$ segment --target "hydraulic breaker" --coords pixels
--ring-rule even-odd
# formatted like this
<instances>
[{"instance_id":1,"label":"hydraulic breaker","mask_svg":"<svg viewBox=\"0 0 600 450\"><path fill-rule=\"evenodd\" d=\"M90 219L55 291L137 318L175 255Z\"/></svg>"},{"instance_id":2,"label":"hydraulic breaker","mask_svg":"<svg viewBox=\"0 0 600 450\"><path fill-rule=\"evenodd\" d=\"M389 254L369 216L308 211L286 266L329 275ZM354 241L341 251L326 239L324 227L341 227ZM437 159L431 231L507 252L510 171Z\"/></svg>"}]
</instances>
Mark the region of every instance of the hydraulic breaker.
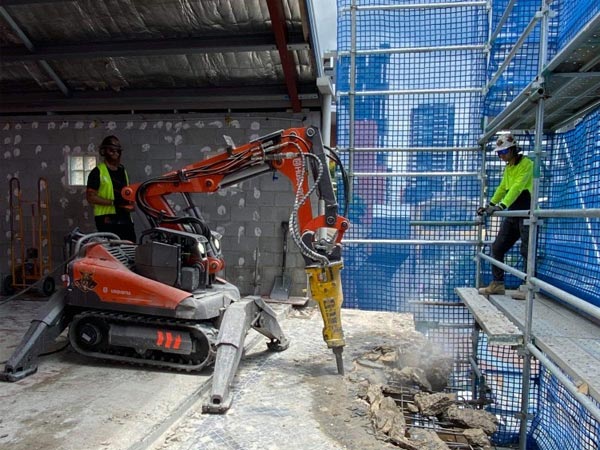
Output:
<instances>
[{"instance_id":1,"label":"hydraulic breaker","mask_svg":"<svg viewBox=\"0 0 600 450\"><path fill-rule=\"evenodd\" d=\"M309 281L312 298L318 303L324 324L323 331L323 337L328 347L332 349L336 359L338 373L344 375L344 370L342 354L345 343L343 333L341 318L341 308L343 301L343 296L341 278L340 272L344 264L340 261L324 266L315 266L307 267L306 271L309 277Z\"/></svg>"}]
</instances>

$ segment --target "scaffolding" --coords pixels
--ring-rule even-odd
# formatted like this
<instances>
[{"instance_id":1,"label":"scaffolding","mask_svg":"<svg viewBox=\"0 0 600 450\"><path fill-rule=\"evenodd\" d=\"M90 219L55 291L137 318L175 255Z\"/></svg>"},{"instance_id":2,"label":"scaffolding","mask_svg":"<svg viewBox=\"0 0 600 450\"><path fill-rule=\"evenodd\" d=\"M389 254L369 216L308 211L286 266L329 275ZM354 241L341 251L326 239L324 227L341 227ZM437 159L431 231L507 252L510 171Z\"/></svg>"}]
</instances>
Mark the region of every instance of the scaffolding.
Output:
<instances>
[{"instance_id":1,"label":"scaffolding","mask_svg":"<svg viewBox=\"0 0 600 450\"><path fill-rule=\"evenodd\" d=\"M594 336L593 345L597 345L598 330L591 321L600 319L600 220L600 106L596 93L600 83L600 4L591 0L496 0L492 2L464 1L338 1L338 29L337 104L338 148L345 159L352 187L350 217L355 225L345 240L347 255L344 277L346 306L366 309L414 312L417 327L456 355L455 373L470 373L474 397L491 389L495 402L486 408L502 419L494 444L544 449L594 449L600 440L598 378L597 353L588 350L588 367L574 360L586 357L576 339L565 339L571 347L540 330L562 304L577 311L570 325ZM487 221L474 216L476 206L488 203L488 186L498 185L501 165L487 157L491 139L501 130L511 130L535 161L535 177L530 210L501 213ZM491 264L507 271L507 285L525 283L528 295L520 308L500 300L493 302L510 320L497 331L478 312L476 302L464 299L474 292L460 289L489 281ZM520 271L516 248L507 255L506 265L494 260L484 252L504 215L525 217L530 226L527 273ZM557 315L564 318L572 312L568 310ZM456 302L455 288L462 294Z\"/></svg>"}]
</instances>

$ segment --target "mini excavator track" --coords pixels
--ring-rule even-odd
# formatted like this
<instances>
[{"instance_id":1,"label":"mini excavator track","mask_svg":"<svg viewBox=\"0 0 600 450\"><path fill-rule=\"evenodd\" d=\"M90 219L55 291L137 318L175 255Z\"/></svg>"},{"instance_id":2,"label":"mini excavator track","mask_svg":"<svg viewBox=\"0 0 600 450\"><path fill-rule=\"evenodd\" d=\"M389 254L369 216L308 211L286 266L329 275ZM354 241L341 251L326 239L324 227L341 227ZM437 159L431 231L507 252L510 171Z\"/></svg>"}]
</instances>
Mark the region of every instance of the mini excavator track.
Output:
<instances>
[{"instance_id":1,"label":"mini excavator track","mask_svg":"<svg viewBox=\"0 0 600 450\"><path fill-rule=\"evenodd\" d=\"M218 330L210 324L146 316L94 311L86 311L75 316L69 328L69 340L73 348L82 355L112 361L187 371L199 371L214 361L216 341Z\"/></svg>"}]
</instances>

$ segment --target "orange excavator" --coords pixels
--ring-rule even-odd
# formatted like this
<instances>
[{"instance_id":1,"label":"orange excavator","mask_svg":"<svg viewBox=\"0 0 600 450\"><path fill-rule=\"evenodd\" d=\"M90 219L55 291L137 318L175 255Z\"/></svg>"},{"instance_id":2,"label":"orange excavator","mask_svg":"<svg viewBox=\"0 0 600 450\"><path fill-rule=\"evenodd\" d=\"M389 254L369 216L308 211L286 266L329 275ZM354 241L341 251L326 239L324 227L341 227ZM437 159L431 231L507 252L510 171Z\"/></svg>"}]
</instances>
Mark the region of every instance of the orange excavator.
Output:
<instances>
[{"instance_id":1,"label":"orange excavator","mask_svg":"<svg viewBox=\"0 0 600 450\"><path fill-rule=\"evenodd\" d=\"M305 260L312 298L318 303L324 323L323 338L335 355L338 373L343 374L342 352L345 345L341 320L342 291L340 273L342 268L341 239L350 222L338 213L338 206L330 174L330 160L339 165L347 188L346 178L340 161L335 152L324 149L318 128L306 127L288 129L269 134L238 147L231 142L225 151L210 158L123 189L123 197L133 203L148 220L150 226L136 243L120 240L115 234L103 233L82 234L76 229L65 241L68 258L61 288L52 296L42 314L34 320L20 344L7 362L0 378L6 381L17 381L37 371L39 357L68 326L68 342L77 352L90 357L188 371L198 371L215 364L211 392L202 409L209 413L224 413L231 405L230 386L237 371L247 332L253 328L268 338L267 347L273 351L284 351L289 345L274 311L258 296L241 297L237 287L217 276L224 267L220 235L209 228L193 198L194 193L212 193L265 173L277 171L289 178L296 192L290 216L290 233ZM170 198L172 194L180 194L184 203L183 214L177 214Z\"/></svg>"}]
</instances>

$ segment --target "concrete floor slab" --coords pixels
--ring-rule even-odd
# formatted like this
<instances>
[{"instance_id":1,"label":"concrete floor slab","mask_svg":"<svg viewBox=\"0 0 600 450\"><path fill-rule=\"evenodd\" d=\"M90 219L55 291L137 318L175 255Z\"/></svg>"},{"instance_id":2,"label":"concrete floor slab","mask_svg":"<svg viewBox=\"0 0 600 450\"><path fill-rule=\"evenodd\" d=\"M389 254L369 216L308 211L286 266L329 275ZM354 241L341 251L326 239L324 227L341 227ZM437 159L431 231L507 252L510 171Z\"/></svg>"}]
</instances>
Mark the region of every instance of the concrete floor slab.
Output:
<instances>
[{"instance_id":1,"label":"concrete floor slab","mask_svg":"<svg viewBox=\"0 0 600 450\"><path fill-rule=\"evenodd\" d=\"M367 449L386 448L386 444L373 438L367 418L357 408L355 392L349 392L355 384L338 375L333 354L322 340L322 321L317 309L308 308L295 311L281 323L291 340L290 349L280 353L267 352L264 338L255 334L248 337L246 353L235 381L233 406L226 415L201 415L202 395L206 392L212 371L190 374L99 362L77 355L70 348L42 357L37 374L15 383L0 383L0 447L15 450L136 449L277 449L300 448L323 449ZM377 345L394 344L415 332L411 317L407 315L344 310L343 318L347 344L344 354L347 373L352 371L353 359ZM17 300L0 306L0 361L6 361L43 302ZM66 338L62 335L57 342L57 349L66 344Z\"/></svg>"}]
</instances>

